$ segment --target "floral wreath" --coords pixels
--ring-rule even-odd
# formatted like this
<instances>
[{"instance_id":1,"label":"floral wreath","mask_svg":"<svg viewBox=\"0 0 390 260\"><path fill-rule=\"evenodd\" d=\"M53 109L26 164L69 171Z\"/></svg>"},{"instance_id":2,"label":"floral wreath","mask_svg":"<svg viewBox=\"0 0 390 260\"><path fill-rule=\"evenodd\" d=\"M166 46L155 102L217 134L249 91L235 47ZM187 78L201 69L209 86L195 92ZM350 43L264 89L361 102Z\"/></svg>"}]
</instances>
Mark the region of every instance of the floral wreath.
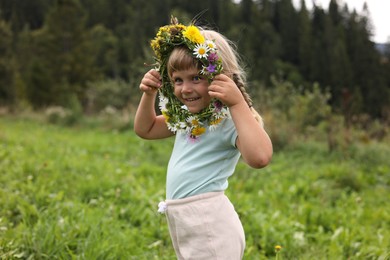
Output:
<instances>
[{"instance_id":1,"label":"floral wreath","mask_svg":"<svg viewBox=\"0 0 390 260\"><path fill-rule=\"evenodd\" d=\"M170 55L175 47L182 46L186 46L189 50L194 58L200 62L202 66L200 73L209 80L209 84L222 70L222 60L218 57L216 43L211 40L205 40L198 27L194 25L186 26L178 23L177 18L171 17L171 24L159 28L157 35L151 42L151 48L153 49L158 67L157 68L162 78L162 86L159 90L159 107L164 117L169 130L175 133L178 131L184 131L191 140L197 140L199 136L206 132L206 128L208 124L210 130L215 130L224 118L229 117L228 109L217 99L212 100L209 106L198 113L194 114L190 112L187 107L180 102L174 94L174 88L168 74L167 63Z\"/></svg>"}]
</instances>

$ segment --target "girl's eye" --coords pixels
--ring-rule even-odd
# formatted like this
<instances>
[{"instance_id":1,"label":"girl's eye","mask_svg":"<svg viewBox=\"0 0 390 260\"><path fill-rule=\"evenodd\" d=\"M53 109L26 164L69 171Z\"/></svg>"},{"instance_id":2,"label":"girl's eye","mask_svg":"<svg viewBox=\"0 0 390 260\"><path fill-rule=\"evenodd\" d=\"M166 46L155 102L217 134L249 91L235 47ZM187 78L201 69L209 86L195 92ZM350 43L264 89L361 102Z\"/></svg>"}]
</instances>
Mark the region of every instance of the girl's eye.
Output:
<instances>
[{"instance_id":1,"label":"girl's eye","mask_svg":"<svg viewBox=\"0 0 390 260\"><path fill-rule=\"evenodd\" d=\"M179 84L183 82L184 81L180 78L174 78L174 84Z\"/></svg>"},{"instance_id":2,"label":"girl's eye","mask_svg":"<svg viewBox=\"0 0 390 260\"><path fill-rule=\"evenodd\" d=\"M197 75L193 77L193 81L199 81L203 79L198 75Z\"/></svg>"}]
</instances>

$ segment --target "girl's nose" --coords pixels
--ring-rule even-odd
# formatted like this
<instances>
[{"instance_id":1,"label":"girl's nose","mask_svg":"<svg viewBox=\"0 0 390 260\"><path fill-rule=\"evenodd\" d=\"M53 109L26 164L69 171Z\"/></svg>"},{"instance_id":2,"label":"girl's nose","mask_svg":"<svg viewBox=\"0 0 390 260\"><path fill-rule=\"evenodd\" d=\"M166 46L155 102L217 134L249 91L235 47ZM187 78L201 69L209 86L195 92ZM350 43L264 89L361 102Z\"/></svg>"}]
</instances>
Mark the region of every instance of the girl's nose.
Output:
<instances>
[{"instance_id":1,"label":"girl's nose","mask_svg":"<svg viewBox=\"0 0 390 260\"><path fill-rule=\"evenodd\" d=\"M183 84L182 91L180 92L185 93L191 93L193 90L191 84L184 82Z\"/></svg>"}]
</instances>

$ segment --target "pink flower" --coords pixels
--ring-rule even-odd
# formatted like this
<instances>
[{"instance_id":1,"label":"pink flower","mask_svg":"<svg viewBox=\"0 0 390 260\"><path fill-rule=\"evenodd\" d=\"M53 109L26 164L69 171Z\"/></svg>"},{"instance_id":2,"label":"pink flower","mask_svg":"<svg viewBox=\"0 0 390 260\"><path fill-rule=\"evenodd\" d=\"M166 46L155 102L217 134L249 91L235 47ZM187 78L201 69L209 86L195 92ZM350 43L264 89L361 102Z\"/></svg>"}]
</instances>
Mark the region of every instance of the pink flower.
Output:
<instances>
[{"instance_id":1,"label":"pink flower","mask_svg":"<svg viewBox=\"0 0 390 260\"><path fill-rule=\"evenodd\" d=\"M208 61L210 62L214 62L218 60L219 58L217 54L218 53L213 52L209 54L208 57Z\"/></svg>"}]
</instances>

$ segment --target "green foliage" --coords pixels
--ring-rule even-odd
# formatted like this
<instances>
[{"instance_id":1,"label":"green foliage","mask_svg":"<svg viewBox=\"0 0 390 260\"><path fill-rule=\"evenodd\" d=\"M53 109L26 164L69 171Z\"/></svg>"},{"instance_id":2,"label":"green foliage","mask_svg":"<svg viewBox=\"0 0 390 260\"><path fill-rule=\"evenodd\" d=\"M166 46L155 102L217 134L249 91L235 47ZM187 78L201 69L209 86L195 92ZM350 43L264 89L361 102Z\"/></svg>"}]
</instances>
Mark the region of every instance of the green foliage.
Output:
<instances>
[{"instance_id":1,"label":"green foliage","mask_svg":"<svg viewBox=\"0 0 390 260\"><path fill-rule=\"evenodd\" d=\"M288 145L301 138L312 134L314 128L319 132L315 135L321 140L326 139L326 129L324 129L323 124L327 124L327 121L331 114L331 108L328 102L330 98L330 93L326 91L322 91L316 83L311 88L303 89L294 85L287 81L282 81L272 78L272 88L265 88L254 94L261 105L261 110L265 117L266 128L270 133L275 149L278 149Z\"/></svg>"},{"instance_id":2,"label":"green foliage","mask_svg":"<svg viewBox=\"0 0 390 260\"><path fill-rule=\"evenodd\" d=\"M118 39L111 30L108 30L104 25L98 24L91 29L90 34L91 40L93 43L93 48L95 48L94 53L96 53L95 64L101 70L104 75L111 77L117 78L119 77L118 66Z\"/></svg>"},{"instance_id":3,"label":"green foliage","mask_svg":"<svg viewBox=\"0 0 390 260\"><path fill-rule=\"evenodd\" d=\"M104 131L80 128L64 128L28 120L0 118L0 149L0 259L175 259L165 218L157 213L157 203L165 197L165 170L173 140L155 141L143 141L132 132ZM257 172L240 162L230 181L227 192L241 218L246 234L245 259L275 259L275 245L282 245L278 259L386 259L390 252L390 206L388 198L390 194L390 165L387 158L390 148L386 142L355 143L350 147L348 158L338 152L328 153L326 143L307 141L290 145L275 154L273 162L266 168Z\"/></svg>"},{"instance_id":4,"label":"green foliage","mask_svg":"<svg viewBox=\"0 0 390 260\"><path fill-rule=\"evenodd\" d=\"M95 49L94 49L88 32L85 27L85 13L78 1L74 0L68 0L64 1L58 1L50 10L46 17L46 22L44 27L32 33L32 41L31 52L35 52L27 68L28 71L26 80L28 87L30 101L34 107L38 107L53 105L69 106L69 101L76 95L80 102L84 99L85 93L86 83L92 79L96 79L99 75L94 62Z\"/></svg>"},{"instance_id":5,"label":"green foliage","mask_svg":"<svg viewBox=\"0 0 390 260\"><path fill-rule=\"evenodd\" d=\"M121 80L105 80L107 81L89 82L87 92L88 111L93 112L98 112L102 110L107 107L112 107L116 109L125 109L131 99L133 104L140 100L139 99L139 90L135 87L130 90L128 83Z\"/></svg>"}]
</instances>

